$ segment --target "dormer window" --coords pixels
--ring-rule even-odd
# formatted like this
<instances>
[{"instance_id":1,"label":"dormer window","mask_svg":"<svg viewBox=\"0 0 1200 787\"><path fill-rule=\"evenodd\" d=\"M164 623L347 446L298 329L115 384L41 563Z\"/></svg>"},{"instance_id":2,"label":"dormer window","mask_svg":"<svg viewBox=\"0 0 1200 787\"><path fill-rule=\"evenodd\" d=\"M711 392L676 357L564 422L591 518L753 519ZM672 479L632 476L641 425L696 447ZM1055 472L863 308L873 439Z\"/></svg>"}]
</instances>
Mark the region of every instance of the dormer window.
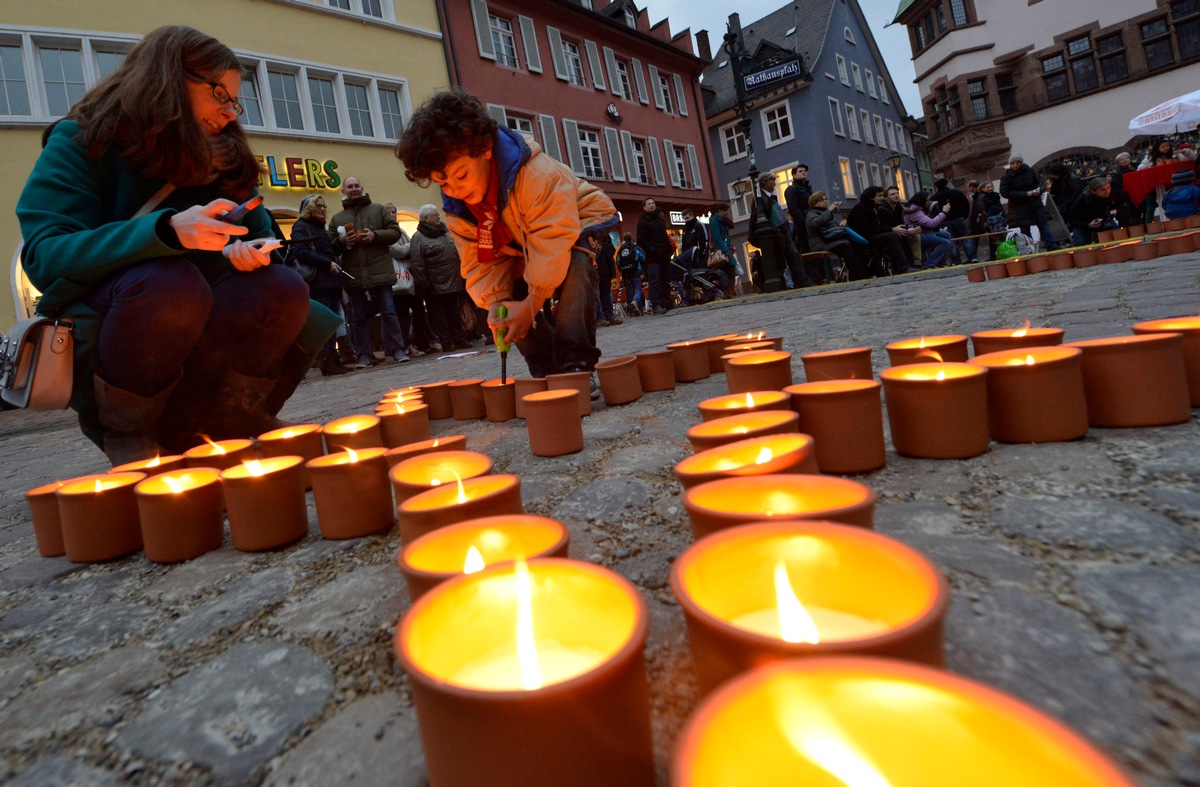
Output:
<instances>
[{"instance_id":1,"label":"dormer window","mask_svg":"<svg viewBox=\"0 0 1200 787\"><path fill-rule=\"evenodd\" d=\"M635 10L629 6L626 6L623 10L626 25L632 29L637 29L637 15Z\"/></svg>"}]
</instances>

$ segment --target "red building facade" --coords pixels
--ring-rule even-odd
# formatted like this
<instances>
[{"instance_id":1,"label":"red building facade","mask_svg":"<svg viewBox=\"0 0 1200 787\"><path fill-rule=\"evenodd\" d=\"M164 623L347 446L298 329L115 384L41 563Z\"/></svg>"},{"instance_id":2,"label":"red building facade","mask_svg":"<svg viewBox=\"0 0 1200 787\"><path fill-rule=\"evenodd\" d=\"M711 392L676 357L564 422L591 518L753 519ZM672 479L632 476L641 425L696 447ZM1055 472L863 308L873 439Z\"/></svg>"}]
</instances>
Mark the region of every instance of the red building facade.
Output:
<instances>
[{"instance_id":1,"label":"red building facade","mask_svg":"<svg viewBox=\"0 0 1200 787\"><path fill-rule=\"evenodd\" d=\"M666 19L651 28L646 11L626 0L436 0L445 36L447 64L452 84L478 96L500 123L520 132L608 194L622 215L622 231L635 232L644 198L653 197L671 225L671 214L688 207L698 213L706 212L717 199L698 80L704 64L692 53L691 36L685 31L672 38Z\"/></svg>"}]
</instances>

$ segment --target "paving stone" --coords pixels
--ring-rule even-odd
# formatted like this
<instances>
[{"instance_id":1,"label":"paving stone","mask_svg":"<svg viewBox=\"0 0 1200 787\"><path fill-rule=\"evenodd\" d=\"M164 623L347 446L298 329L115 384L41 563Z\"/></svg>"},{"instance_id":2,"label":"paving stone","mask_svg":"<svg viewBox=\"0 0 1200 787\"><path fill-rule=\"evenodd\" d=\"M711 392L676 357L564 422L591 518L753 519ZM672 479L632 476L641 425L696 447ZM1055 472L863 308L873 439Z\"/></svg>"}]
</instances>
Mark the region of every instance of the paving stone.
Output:
<instances>
[{"instance_id":1,"label":"paving stone","mask_svg":"<svg viewBox=\"0 0 1200 787\"><path fill-rule=\"evenodd\" d=\"M600 522L621 523L631 518L631 510L638 510L650 504L652 497L651 487L644 481L634 478L605 478L579 488L556 508L554 518L564 520L587 521L593 519Z\"/></svg>"},{"instance_id":2,"label":"paving stone","mask_svg":"<svg viewBox=\"0 0 1200 787\"><path fill-rule=\"evenodd\" d=\"M967 473L968 463L962 460L945 460L917 459L900 456L892 450L889 437L885 467L875 473L851 478L878 489L892 487L900 483L915 496L928 499L942 499L967 495L972 491L973 485Z\"/></svg>"},{"instance_id":3,"label":"paving stone","mask_svg":"<svg viewBox=\"0 0 1200 787\"><path fill-rule=\"evenodd\" d=\"M1197 538L1162 515L1126 502L1094 497L1047 499L1019 498L1008 496L999 501L990 520L1008 534L1024 536L1052 544L1071 542L1086 547L1131 551L1135 554L1149 549L1176 550L1196 546Z\"/></svg>"},{"instance_id":4,"label":"paving stone","mask_svg":"<svg viewBox=\"0 0 1200 787\"><path fill-rule=\"evenodd\" d=\"M1149 488L1144 491L1150 500L1171 516L1192 523L1200 523L1200 491L1193 490L1188 488Z\"/></svg>"},{"instance_id":5,"label":"paving stone","mask_svg":"<svg viewBox=\"0 0 1200 787\"><path fill-rule=\"evenodd\" d=\"M290 787L294 785L396 785L400 787L427 787L428 783L414 709L398 694L388 693L355 701L325 722L276 763L264 784L268 787Z\"/></svg>"},{"instance_id":6,"label":"paving stone","mask_svg":"<svg viewBox=\"0 0 1200 787\"><path fill-rule=\"evenodd\" d=\"M613 417L606 413L602 419L599 413L583 420L583 432L585 444L591 441L620 439L635 433L638 429L637 425L622 418Z\"/></svg>"},{"instance_id":7,"label":"paving stone","mask_svg":"<svg viewBox=\"0 0 1200 787\"><path fill-rule=\"evenodd\" d=\"M992 539L969 536L926 535L917 533L897 534L897 539L911 546L934 561L948 574L969 574L995 582L1005 582L1028 586L1036 580L1037 565Z\"/></svg>"},{"instance_id":8,"label":"paving stone","mask_svg":"<svg viewBox=\"0 0 1200 787\"><path fill-rule=\"evenodd\" d=\"M148 588L148 596L170 603L185 601L210 593L212 589L226 586L246 570L245 554L230 547L208 552L194 559L171 566L164 575L150 584Z\"/></svg>"},{"instance_id":9,"label":"paving stone","mask_svg":"<svg viewBox=\"0 0 1200 787\"><path fill-rule=\"evenodd\" d=\"M1065 443L1031 444L993 444L992 449L981 458L981 463L1000 476L1013 481L1028 478L1070 487L1109 482L1122 477L1121 467L1109 458L1104 443L1086 439Z\"/></svg>"},{"instance_id":10,"label":"paving stone","mask_svg":"<svg viewBox=\"0 0 1200 787\"><path fill-rule=\"evenodd\" d=\"M965 527L963 515L956 509L945 503L925 501L917 502L885 502L877 504L875 515L875 526L877 530L887 535L898 537L912 535L947 536L956 532L962 532Z\"/></svg>"},{"instance_id":11,"label":"paving stone","mask_svg":"<svg viewBox=\"0 0 1200 787\"><path fill-rule=\"evenodd\" d=\"M600 468L603 476L643 476L669 474L673 475L673 467L692 452L679 445L642 445L638 444L622 448L607 459Z\"/></svg>"},{"instance_id":12,"label":"paving stone","mask_svg":"<svg viewBox=\"0 0 1200 787\"><path fill-rule=\"evenodd\" d=\"M33 662L27 656L7 656L0 659L0 706L15 693L26 681L34 676L36 672Z\"/></svg>"},{"instance_id":13,"label":"paving stone","mask_svg":"<svg viewBox=\"0 0 1200 787\"><path fill-rule=\"evenodd\" d=\"M93 654L140 634L150 628L160 617L159 613L149 606L137 604L116 604L91 607L71 604L69 614L59 614L53 626L48 628L39 639L35 648L36 652L43 655L72 658L79 658Z\"/></svg>"},{"instance_id":14,"label":"paving stone","mask_svg":"<svg viewBox=\"0 0 1200 787\"><path fill-rule=\"evenodd\" d=\"M569 476L549 474L530 476L522 476L521 493L523 505L527 512L544 511L550 500L561 497L566 489L570 489L572 485Z\"/></svg>"},{"instance_id":15,"label":"paving stone","mask_svg":"<svg viewBox=\"0 0 1200 787\"><path fill-rule=\"evenodd\" d=\"M41 760L9 782L10 787L103 787L115 786L119 783L116 774L63 756L53 756Z\"/></svg>"},{"instance_id":16,"label":"paving stone","mask_svg":"<svg viewBox=\"0 0 1200 787\"><path fill-rule=\"evenodd\" d=\"M1115 612L1165 666L1166 676L1173 683L1200 701L1200 603L1200 565L1157 566L1150 570L1145 565L1084 567L1077 582L1079 593L1095 607L1108 613Z\"/></svg>"},{"instance_id":17,"label":"paving stone","mask_svg":"<svg viewBox=\"0 0 1200 787\"><path fill-rule=\"evenodd\" d=\"M0 570L0 592L17 590L28 587L40 585L83 569L85 565L68 561L66 557L44 558L38 556L31 559L26 559Z\"/></svg>"},{"instance_id":18,"label":"paving stone","mask_svg":"<svg viewBox=\"0 0 1200 787\"><path fill-rule=\"evenodd\" d=\"M234 629L246 620L283 600L294 585L294 578L290 570L283 568L271 568L247 576L184 616L162 633L158 640L170 647L178 650L200 641L219 631Z\"/></svg>"},{"instance_id":19,"label":"paving stone","mask_svg":"<svg viewBox=\"0 0 1200 787\"><path fill-rule=\"evenodd\" d=\"M279 750L290 734L320 711L333 693L333 677L330 668L304 649L284 644L237 644L208 663L172 682L148 701L145 710L118 734L118 745L165 762L189 760L211 769L217 783L241 784L250 780Z\"/></svg>"},{"instance_id":20,"label":"paving stone","mask_svg":"<svg viewBox=\"0 0 1200 787\"><path fill-rule=\"evenodd\" d=\"M347 632L375 631L380 624L394 623L398 619L406 598L399 570L393 563L388 565L360 567L287 604L271 619L271 623L300 636L331 635Z\"/></svg>"}]
</instances>

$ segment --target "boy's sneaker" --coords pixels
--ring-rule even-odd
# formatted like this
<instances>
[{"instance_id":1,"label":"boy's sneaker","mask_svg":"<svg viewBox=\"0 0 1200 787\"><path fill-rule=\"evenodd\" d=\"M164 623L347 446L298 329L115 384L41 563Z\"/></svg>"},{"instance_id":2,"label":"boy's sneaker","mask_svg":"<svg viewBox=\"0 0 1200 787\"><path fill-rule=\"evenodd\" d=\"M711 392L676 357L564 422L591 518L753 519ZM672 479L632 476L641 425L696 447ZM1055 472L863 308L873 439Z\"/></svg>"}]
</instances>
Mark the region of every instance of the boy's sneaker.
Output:
<instances>
[{"instance_id":1,"label":"boy's sneaker","mask_svg":"<svg viewBox=\"0 0 1200 787\"><path fill-rule=\"evenodd\" d=\"M410 360L405 350L398 350L392 355L392 359L397 363L406 363L410 361Z\"/></svg>"},{"instance_id":2,"label":"boy's sneaker","mask_svg":"<svg viewBox=\"0 0 1200 787\"><path fill-rule=\"evenodd\" d=\"M363 369L370 368L373 364L373 357L366 355L360 355L354 367L356 369Z\"/></svg>"},{"instance_id":3,"label":"boy's sneaker","mask_svg":"<svg viewBox=\"0 0 1200 787\"><path fill-rule=\"evenodd\" d=\"M601 391L596 372L592 370L589 378L590 398L593 401L599 400L601 396Z\"/></svg>"}]
</instances>

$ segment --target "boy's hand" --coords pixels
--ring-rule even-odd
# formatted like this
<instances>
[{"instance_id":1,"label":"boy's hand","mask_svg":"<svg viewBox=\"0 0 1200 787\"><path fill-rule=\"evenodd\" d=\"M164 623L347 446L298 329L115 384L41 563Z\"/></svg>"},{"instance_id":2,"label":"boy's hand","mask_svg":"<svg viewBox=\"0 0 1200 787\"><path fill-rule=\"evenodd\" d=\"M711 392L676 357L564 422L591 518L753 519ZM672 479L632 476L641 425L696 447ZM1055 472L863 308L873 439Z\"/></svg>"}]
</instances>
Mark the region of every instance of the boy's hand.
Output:
<instances>
[{"instance_id":1,"label":"boy's hand","mask_svg":"<svg viewBox=\"0 0 1200 787\"><path fill-rule=\"evenodd\" d=\"M503 327L509 328L503 340L515 343L523 339L534 324L535 310L532 305L531 298L503 301L491 304L489 308L488 324L493 333L494 338L500 339L497 335L498 330ZM498 309L502 304L507 310L508 316L503 318L498 315Z\"/></svg>"}]
</instances>

